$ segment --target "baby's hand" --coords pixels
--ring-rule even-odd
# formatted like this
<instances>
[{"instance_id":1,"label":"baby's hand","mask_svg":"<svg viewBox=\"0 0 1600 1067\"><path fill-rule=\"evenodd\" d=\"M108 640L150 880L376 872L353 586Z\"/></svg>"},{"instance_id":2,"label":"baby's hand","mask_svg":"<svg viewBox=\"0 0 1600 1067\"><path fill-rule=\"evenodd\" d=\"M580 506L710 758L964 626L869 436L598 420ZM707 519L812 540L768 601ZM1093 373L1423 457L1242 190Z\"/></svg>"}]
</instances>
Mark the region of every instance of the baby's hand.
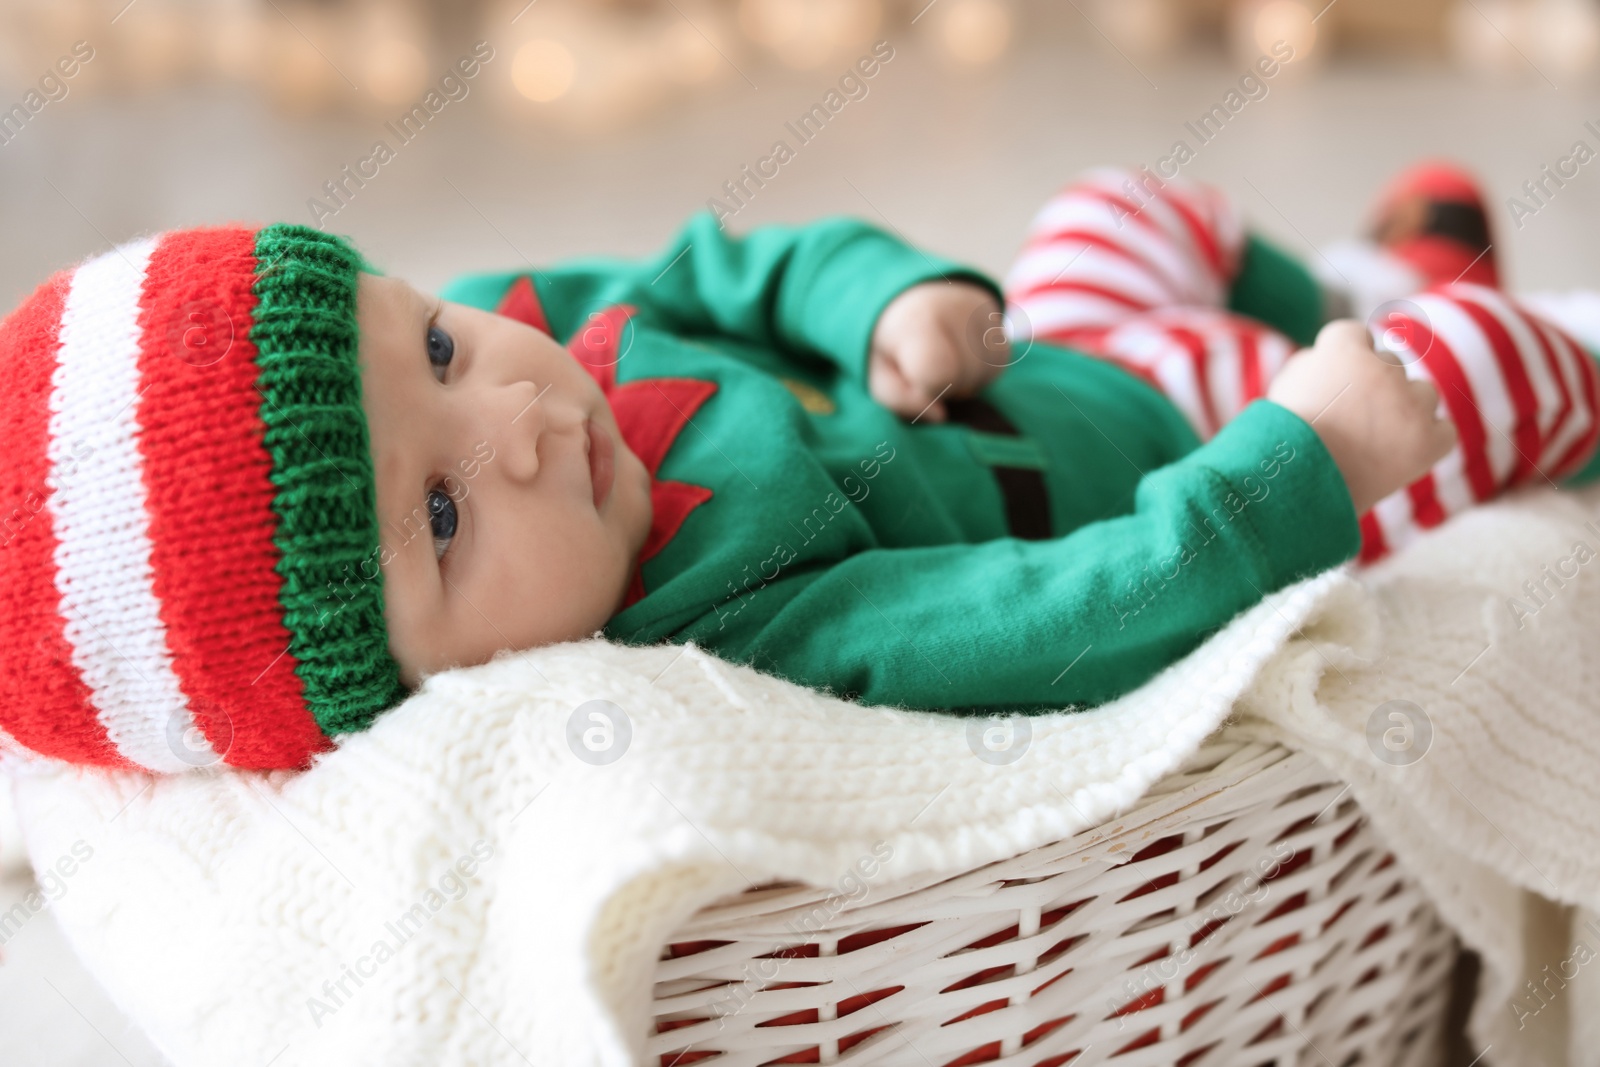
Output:
<instances>
[{"instance_id":1,"label":"baby's hand","mask_svg":"<svg viewBox=\"0 0 1600 1067\"><path fill-rule=\"evenodd\" d=\"M1313 348L1295 354L1272 381L1266 396L1304 418L1318 433L1343 475L1358 515L1364 514L1378 501L1422 476L1454 446L1457 436L1453 422L1436 416L1440 396L1429 381L1409 379L1393 358L1376 355L1367 329L1355 319L1328 323L1319 334Z\"/></svg>"},{"instance_id":2,"label":"baby's hand","mask_svg":"<svg viewBox=\"0 0 1600 1067\"><path fill-rule=\"evenodd\" d=\"M904 417L941 423L947 417L943 399L971 396L997 377L1010 360L1010 346L1003 332L1001 308L990 291L969 283L940 281L916 285L899 294L881 313L872 337L868 374L869 389L875 400Z\"/></svg>"}]
</instances>

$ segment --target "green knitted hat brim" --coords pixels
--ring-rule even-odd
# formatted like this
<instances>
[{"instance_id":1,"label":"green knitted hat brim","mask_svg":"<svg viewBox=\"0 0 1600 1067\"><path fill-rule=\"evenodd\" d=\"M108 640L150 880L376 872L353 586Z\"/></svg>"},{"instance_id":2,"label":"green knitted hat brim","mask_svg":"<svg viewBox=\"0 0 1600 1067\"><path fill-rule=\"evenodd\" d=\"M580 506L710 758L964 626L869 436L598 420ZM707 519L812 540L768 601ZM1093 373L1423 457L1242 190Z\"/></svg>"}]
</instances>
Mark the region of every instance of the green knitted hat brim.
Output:
<instances>
[{"instance_id":1,"label":"green knitted hat brim","mask_svg":"<svg viewBox=\"0 0 1600 1067\"><path fill-rule=\"evenodd\" d=\"M356 250L338 237L305 226L277 223L256 233L257 275L253 291L258 300L251 335L256 351L265 447L271 455L280 589L279 601L307 707L325 736L358 731L408 695L389 650L384 614L375 483L358 360L357 285L364 262Z\"/></svg>"}]
</instances>

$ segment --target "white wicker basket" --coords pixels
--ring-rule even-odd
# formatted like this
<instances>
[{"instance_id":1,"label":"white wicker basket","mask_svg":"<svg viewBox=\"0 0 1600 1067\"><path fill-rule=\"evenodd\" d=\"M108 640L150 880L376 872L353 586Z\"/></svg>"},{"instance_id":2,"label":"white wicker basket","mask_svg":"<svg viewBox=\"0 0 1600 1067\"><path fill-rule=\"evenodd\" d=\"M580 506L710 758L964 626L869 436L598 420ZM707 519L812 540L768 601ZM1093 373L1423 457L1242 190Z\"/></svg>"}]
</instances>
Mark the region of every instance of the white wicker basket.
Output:
<instances>
[{"instance_id":1,"label":"white wicker basket","mask_svg":"<svg viewBox=\"0 0 1600 1067\"><path fill-rule=\"evenodd\" d=\"M970 1064L1238 1067L1244 1065L1436 1064L1456 945L1427 901L1378 840L1344 787L1311 758L1256 743L1219 742L1209 746L1119 819L1028 853L952 876L877 885L854 903L834 892L789 884L760 887L704 908L675 936L657 967L651 1061L669 1067L714 1060L718 1067L786 1063L955 1067Z\"/></svg>"}]
</instances>

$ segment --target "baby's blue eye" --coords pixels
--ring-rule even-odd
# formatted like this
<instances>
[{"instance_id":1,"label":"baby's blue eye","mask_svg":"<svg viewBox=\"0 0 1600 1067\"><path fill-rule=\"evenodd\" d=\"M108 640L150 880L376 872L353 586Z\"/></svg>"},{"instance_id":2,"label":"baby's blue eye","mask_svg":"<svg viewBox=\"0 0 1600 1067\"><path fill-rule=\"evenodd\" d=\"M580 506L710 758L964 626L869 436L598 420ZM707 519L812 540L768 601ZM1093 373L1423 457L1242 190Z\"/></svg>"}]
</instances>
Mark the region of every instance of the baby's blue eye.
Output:
<instances>
[{"instance_id":1,"label":"baby's blue eye","mask_svg":"<svg viewBox=\"0 0 1600 1067\"><path fill-rule=\"evenodd\" d=\"M427 502L436 556L436 560L442 559L456 533L458 518L455 504L447 494L440 489L434 489L429 492Z\"/></svg>"},{"instance_id":2,"label":"baby's blue eye","mask_svg":"<svg viewBox=\"0 0 1600 1067\"><path fill-rule=\"evenodd\" d=\"M430 327L427 336L427 350L428 358L437 378L442 381L444 372L453 358L454 344L452 337L436 325Z\"/></svg>"}]
</instances>

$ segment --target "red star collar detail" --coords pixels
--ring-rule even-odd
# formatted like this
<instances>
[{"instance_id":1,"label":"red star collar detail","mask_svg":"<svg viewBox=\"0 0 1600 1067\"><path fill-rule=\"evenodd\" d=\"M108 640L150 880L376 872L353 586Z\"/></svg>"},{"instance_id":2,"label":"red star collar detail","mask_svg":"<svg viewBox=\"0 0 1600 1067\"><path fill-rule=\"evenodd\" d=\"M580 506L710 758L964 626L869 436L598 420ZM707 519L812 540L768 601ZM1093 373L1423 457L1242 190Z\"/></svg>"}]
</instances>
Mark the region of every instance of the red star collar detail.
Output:
<instances>
[{"instance_id":1,"label":"red star collar detail","mask_svg":"<svg viewBox=\"0 0 1600 1067\"><path fill-rule=\"evenodd\" d=\"M566 343L570 353L598 383L610 405L625 443L643 462L651 478L652 521L650 529L635 566L623 607L628 607L644 596L641 565L661 551L675 536L690 512L713 496L711 489L687 483L656 478L658 469L681 431L700 407L717 389L716 383L687 378L652 378L617 385L615 367L627 351L624 343L625 325L636 309L628 305L617 305L595 313ZM550 335L550 328L530 279L524 275L513 284L495 310Z\"/></svg>"}]
</instances>

